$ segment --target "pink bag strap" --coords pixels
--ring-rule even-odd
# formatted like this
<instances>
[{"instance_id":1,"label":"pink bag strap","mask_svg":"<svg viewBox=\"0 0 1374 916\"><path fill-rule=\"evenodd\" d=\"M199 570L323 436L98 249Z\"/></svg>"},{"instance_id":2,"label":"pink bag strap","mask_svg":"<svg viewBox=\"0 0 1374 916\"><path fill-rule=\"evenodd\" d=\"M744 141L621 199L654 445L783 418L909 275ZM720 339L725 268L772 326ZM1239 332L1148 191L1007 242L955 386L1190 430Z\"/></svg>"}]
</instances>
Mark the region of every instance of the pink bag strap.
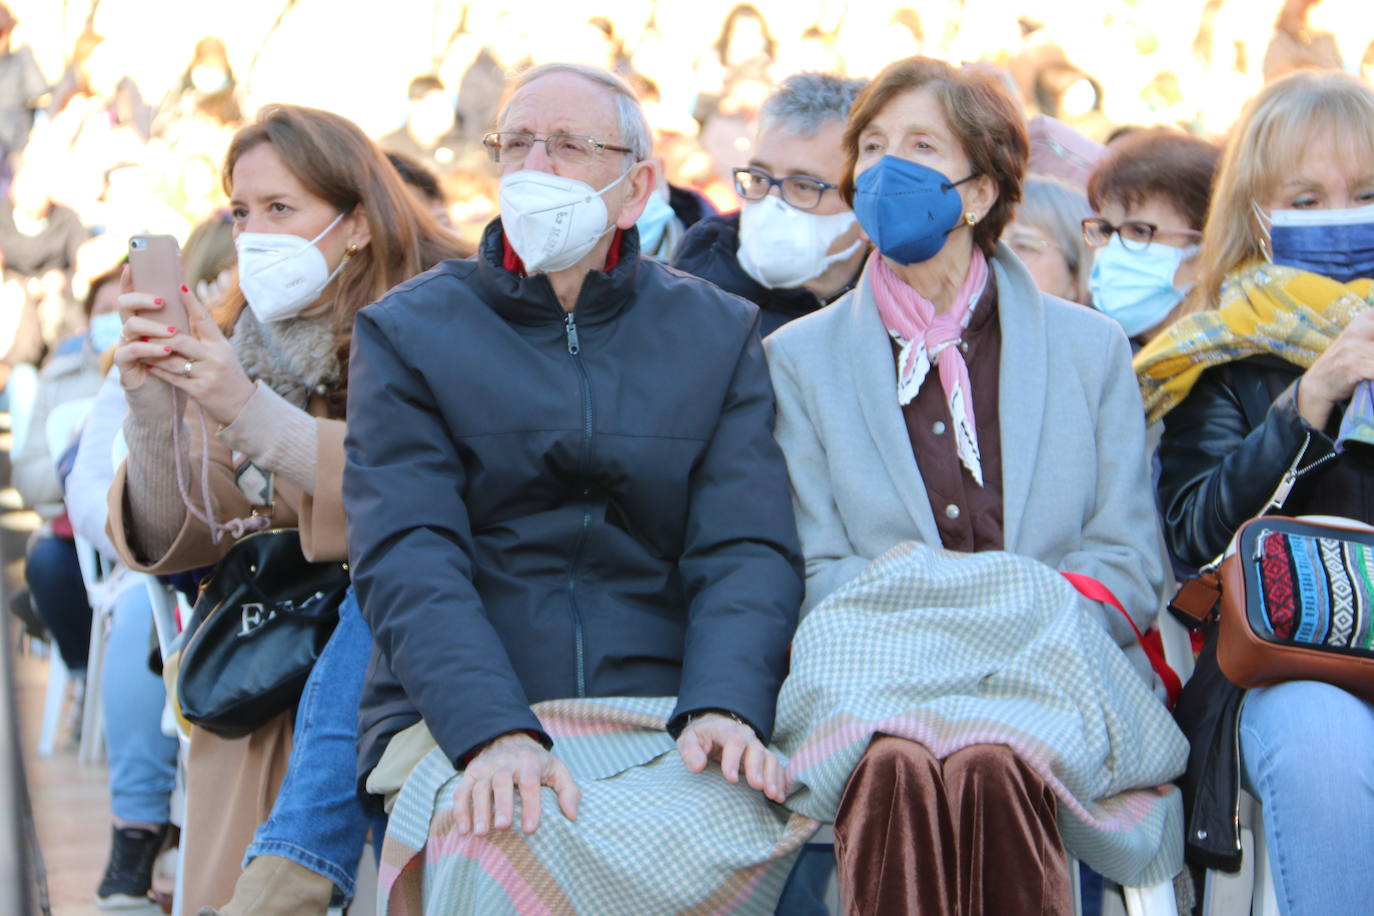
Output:
<instances>
[{"instance_id":1,"label":"pink bag strap","mask_svg":"<svg viewBox=\"0 0 1374 916\"><path fill-rule=\"evenodd\" d=\"M1168 664L1163 655L1162 642L1157 632L1153 631L1148 635L1143 634L1112 591L1104 583L1091 576L1063 571L1062 575L1086 598L1109 605L1119 611L1125 619L1142 647L1151 666L1165 687L1168 707L1172 709L1176 703L1182 688L1182 682L1178 675Z\"/></svg>"}]
</instances>

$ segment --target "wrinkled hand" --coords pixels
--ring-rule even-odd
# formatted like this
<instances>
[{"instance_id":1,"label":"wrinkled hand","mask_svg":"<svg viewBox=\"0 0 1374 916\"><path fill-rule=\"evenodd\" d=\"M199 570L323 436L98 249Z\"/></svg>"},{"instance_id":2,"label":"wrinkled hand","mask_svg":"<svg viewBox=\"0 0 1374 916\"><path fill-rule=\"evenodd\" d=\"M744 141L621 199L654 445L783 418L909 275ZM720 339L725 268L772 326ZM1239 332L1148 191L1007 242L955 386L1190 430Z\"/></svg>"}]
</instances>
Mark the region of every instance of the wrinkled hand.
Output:
<instances>
[{"instance_id":1,"label":"wrinkled hand","mask_svg":"<svg viewBox=\"0 0 1374 916\"><path fill-rule=\"evenodd\" d=\"M720 713L704 713L696 716L677 738L679 752L689 772L701 773L710 759L718 761L723 775L729 782L738 783L742 762L747 784L777 803L783 803L785 796L781 762L765 747L751 727Z\"/></svg>"},{"instance_id":2,"label":"wrinkled hand","mask_svg":"<svg viewBox=\"0 0 1374 916\"><path fill-rule=\"evenodd\" d=\"M118 308L124 320L122 341L115 351L115 364L119 368L121 384L127 389L138 388L149 375L183 391L201 405L207 416L222 426L232 423L254 392L255 387L240 364L231 345L200 301L183 285L179 294L192 327L184 329L162 325L141 313L161 309L165 303L149 295L132 291L132 276L126 266L122 277ZM184 373L188 362L192 365L189 377Z\"/></svg>"},{"instance_id":3,"label":"wrinkled hand","mask_svg":"<svg viewBox=\"0 0 1374 916\"><path fill-rule=\"evenodd\" d=\"M539 827L541 809L540 786L549 786L556 792L562 813L570 820L576 820L581 794L568 767L528 734L519 732L503 735L490 742L469 762L455 791L453 814L458 834L484 836L491 830L503 830L512 827L515 790L519 789L522 811L521 829L526 834L533 834Z\"/></svg>"},{"instance_id":4,"label":"wrinkled hand","mask_svg":"<svg viewBox=\"0 0 1374 916\"><path fill-rule=\"evenodd\" d=\"M1356 316L1303 375L1298 392L1298 409L1303 418L1315 428L1322 429L1326 424L1334 405L1350 397L1359 382L1374 378L1374 308Z\"/></svg>"}]
</instances>

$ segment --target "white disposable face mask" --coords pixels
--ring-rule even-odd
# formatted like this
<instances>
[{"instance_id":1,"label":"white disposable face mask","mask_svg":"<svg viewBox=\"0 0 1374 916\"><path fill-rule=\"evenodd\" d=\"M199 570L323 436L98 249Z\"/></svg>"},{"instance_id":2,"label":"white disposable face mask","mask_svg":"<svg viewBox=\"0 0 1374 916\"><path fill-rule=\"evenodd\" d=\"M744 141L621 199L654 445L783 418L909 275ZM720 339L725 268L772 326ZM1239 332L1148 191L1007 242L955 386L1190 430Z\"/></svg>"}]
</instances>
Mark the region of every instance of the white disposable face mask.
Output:
<instances>
[{"instance_id":1,"label":"white disposable face mask","mask_svg":"<svg viewBox=\"0 0 1374 916\"><path fill-rule=\"evenodd\" d=\"M608 212L602 196L625 179L629 171L599 190L579 180L527 168L506 175L501 179L499 196L502 225L507 239L523 263L527 273L556 272L573 266L591 251L599 240L615 226L608 224Z\"/></svg>"},{"instance_id":2,"label":"white disposable face mask","mask_svg":"<svg viewBox=\"0 0 1374 916\"><path fill-rule=\"evenodd\" d=\"M842 251L827 255L830 245L855 224L853 211L818 216L793 207L771 194L761 200L744 204L740 217L740 243L736 260L748 275L767 288L795 288L818 276L832 265L850 257L863 244L860 238Z\"/></svg>"},{"instance_id":3,"label":"white disposable face mask","mask_svg":"<svg viewBox=\"0 0 1374 916\"><path fill-rule=\"evenodd\" d=\"M109 312L93 316L89 321L90 339L93 349L97 352L102 353L119 342L122 331L122 318L118 312Z\"/></svg>"},{"instance_id":4,"label":"white disposable face mask","mask_svg":"<svg viewBox=\"0 0 1374 916\"><path fill-rule=\"evenodd\" d=\"M324 254L315 245L335 228L347 214L341 213L311 241L289 233L240 233L235 240L238 262L240 288L255 316L264 323L295 317L318 299L327 285L343 268L346 258L330 273Z\"/></svg>"}]
</instances>

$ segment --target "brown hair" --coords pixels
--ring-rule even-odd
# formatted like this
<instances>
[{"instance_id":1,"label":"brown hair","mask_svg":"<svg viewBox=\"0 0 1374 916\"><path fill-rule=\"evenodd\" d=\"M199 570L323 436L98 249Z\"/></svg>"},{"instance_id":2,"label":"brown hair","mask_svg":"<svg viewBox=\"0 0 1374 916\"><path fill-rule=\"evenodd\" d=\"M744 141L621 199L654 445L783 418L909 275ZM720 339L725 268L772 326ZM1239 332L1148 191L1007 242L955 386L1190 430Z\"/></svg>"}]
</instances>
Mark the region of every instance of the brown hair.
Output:
<instances>
[{"instance_id":1,"label":"brown hair","mask_svg":"<svg viewBox=\"0 0 1374 916\"><path fill-rule=\"evenodd\" d=\"M342 418L347 382L347 362L355 314L397 285L441 261L470 254L462 242L444 230L413 198L384 154L351 121L330 112L291 105L272 105L262 108L255 123L241 129L230 144L222 174L225 191L232 196L233 167L244 154L265 143L272 145L287 168L307 190L344 213L362 207L372 237L330 284L325 295L332 300L342 378L338 390L330 394L330 415ZM219 314L221 325L228 334L246 302L240 290L234 289Z\"/></svg>"},{"instance_id":2,"label":"brown hair","mask_svg":"<svg viewBox=\"0 0 1374 916\"><path fill-rule=\"evenodd\" d=\"M1206 221L1214 176L1222 151L1215 145L1167 126L1133 131L1112 144L1089 178L1087 190L1089 200L1096 212L1112 201L1130 208L1150 198L1161 198L1179 212L1187 222L1187 228L1201 231Z\"/></svg>"},{"instance_id":3,"label":"brown hair","mask_svg":"<svg viewBox=\"0 0 1374 916\"><path fill-rule=\"evenodd\" d=\"M859 139L864 130L896 96L924 88L935 96L974 173L987 176L997 185L997 199L987 214L973 228L973 240L990 257L1022 194L1021 185L1029 155L1029 141L1020 111L995 75L982 70L959 71L943 61L917 56L890 63L855 99L843 139L846 160L840 191L844 200L852 206L854 197L854 172L859 152ZM949 176L952 181L964 176Z\"/></svg>"}]
</instances>

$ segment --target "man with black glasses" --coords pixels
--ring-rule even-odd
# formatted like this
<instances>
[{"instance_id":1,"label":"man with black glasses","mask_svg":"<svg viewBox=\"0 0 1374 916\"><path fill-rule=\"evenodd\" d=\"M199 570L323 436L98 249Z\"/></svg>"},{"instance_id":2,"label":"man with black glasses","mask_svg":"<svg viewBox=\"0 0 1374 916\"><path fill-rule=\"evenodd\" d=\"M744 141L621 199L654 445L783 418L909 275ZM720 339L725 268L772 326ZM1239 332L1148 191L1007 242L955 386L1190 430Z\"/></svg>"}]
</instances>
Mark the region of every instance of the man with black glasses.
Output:
<instances>
[{"instance_id":1,"label":"man with black glasses","mask_svg":"<svg viewBox=\"0 0 1374 916\"><path fill-rule=\"evenodd\" d=\"M754 302L764 311L760 331L766 335L787 322L833 301L854 286L870 246L852 212L839 195L838 186L844 170L843 136L849 108L865 81L817 73L803 73L788 77L764 104L749 166L734 171L736 189L743 202L740 212L704 219L686 233L673 257L673 265Z\"/></svg>"}]
</instances>

